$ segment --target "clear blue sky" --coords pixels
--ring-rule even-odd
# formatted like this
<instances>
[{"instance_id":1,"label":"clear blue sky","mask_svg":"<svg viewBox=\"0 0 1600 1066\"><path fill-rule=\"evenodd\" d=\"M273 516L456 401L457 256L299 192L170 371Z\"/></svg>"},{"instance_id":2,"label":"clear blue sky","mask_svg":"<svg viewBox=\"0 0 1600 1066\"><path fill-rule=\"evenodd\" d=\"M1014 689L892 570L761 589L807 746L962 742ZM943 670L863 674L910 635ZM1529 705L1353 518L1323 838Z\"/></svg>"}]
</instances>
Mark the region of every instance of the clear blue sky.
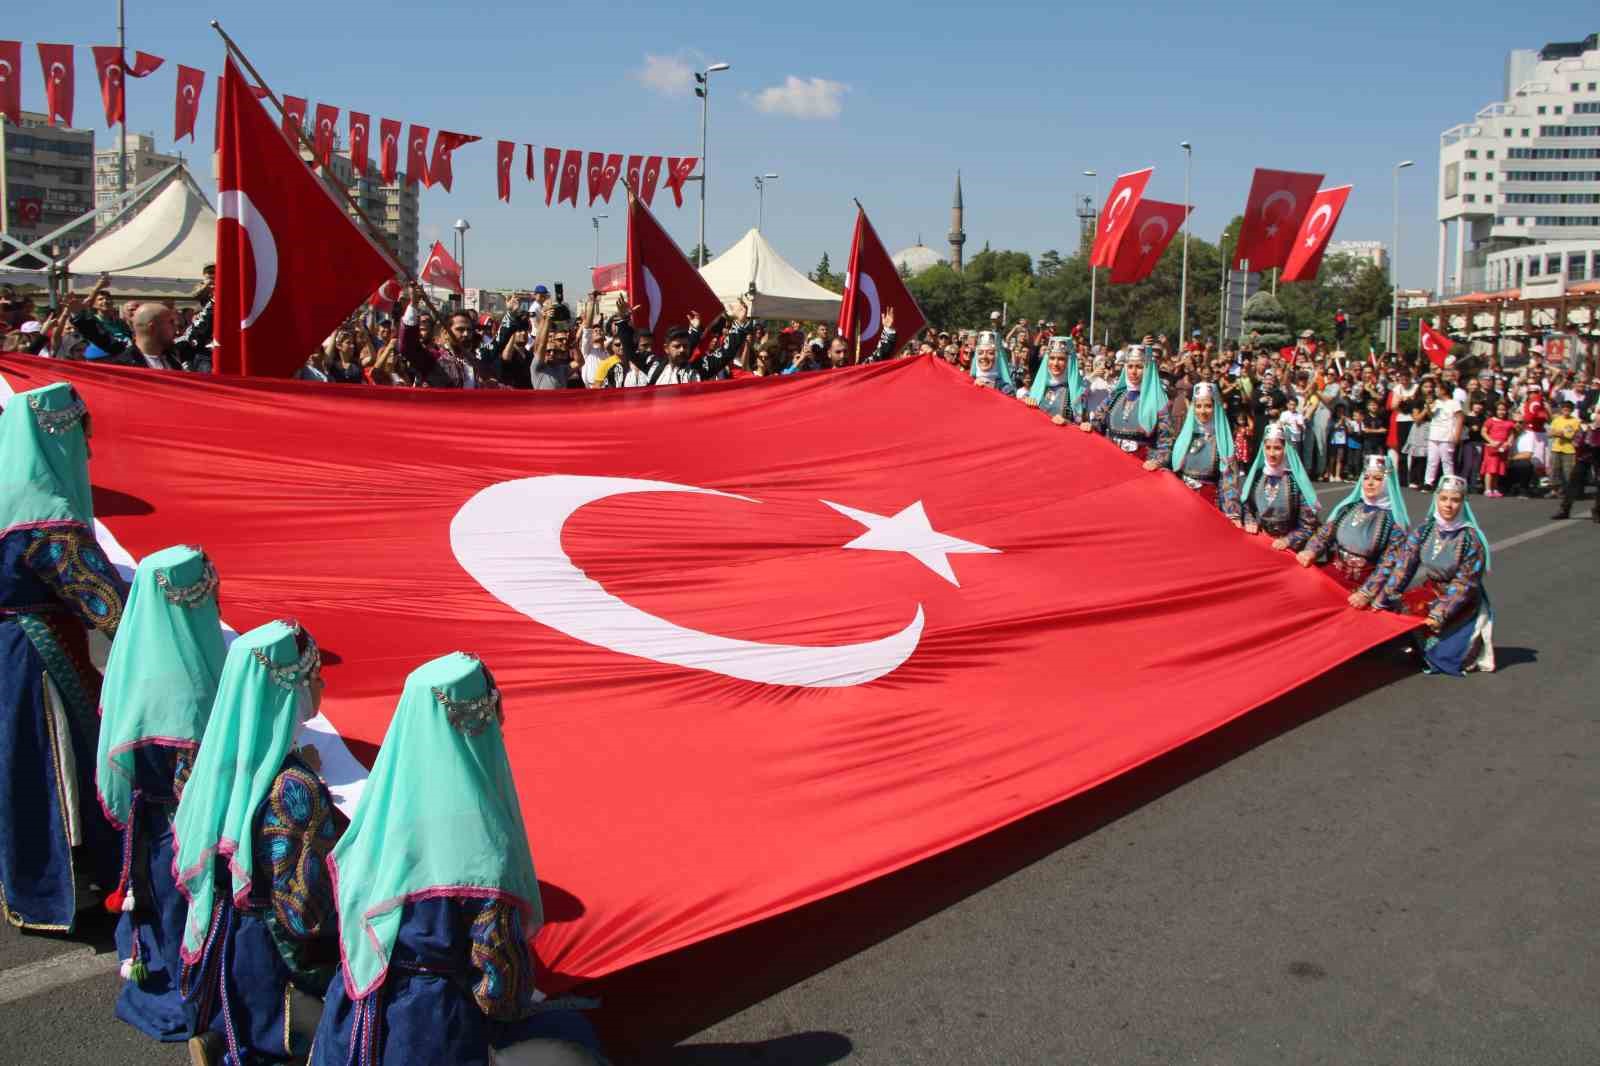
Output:
<instances>
[{"instance_id":1,"label":"clear blue sky","mask_svg":"<svg viewBox=\"0 0 1600 1066\"><path fill-rule=\"evenodd\" d=\"M423 247L460 216L470 220L468 283L503 287L559 279L576 289L595 255L589 208L545 207L540 187L517 181L510 207L494 199L494 138L605 151L698 154L699 101L677 87L683 66L728 61L734 69L713 76L707 245L721 252L756 222L755 173L780 172L768 189L766 235L799 269L810 270L825 250L842 270L858 196L891 251L917 239L943 251L956 168L963 170L969 254L983 247L1071 251L1077 243L1073 196L1090 191L1082 169L1099 170L1102 198L1110 175L1155 164L1149 196L1182 200L1184 138L1194 142L1194 231L1211 239L1242 206L1254 166L1317 171L1356 187L1335 238L1391 240L1391 165L1416 159L1402 178L1400 279L1405 286L1433 286L1437 233L1434 214L1439 134L1500 95L1507 50L1581 38L1598 27L1576 7L1539 9L1469 0L1450 9L1369 1L1312 5L1247 0L1224 11L1168 0L1109 5L872 3L716 4L685 8L628 3L580 4L265 3L196 5L128 0L129 44L167 57L168 66L144 82L130 82L130 126L171 142L174 60L219 73L223 51L206 20L219 16L277 91L486 138L456 154L454 193L423 193ZM107 43L116 40L113 0L36 6L6 32L26 36L25 106L43 108L33 42ZM681 210L658 194L658 215L685 248L696 240L698 212L692 186ZM623 258L625 207L615 196L602 229L601 261ZM80 126L100 108L88 49L78 55ZM211 85L192 157L202 181L210 175Z\"/></svg>"}]
</instances>

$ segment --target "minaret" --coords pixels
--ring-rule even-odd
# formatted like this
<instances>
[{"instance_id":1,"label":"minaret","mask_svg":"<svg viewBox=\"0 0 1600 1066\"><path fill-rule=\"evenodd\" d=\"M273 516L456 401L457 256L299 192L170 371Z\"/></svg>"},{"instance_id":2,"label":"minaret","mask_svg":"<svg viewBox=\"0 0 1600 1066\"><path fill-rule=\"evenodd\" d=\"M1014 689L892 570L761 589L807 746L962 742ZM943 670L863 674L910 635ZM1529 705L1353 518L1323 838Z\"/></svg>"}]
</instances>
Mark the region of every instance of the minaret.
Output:
<instances>
[{"instance_id":1,"label":"minaret","mask_svg":"<svg viewBox=\"0 0 1600 1066\"><path fill-rule=\"evenodd\" d=\"M960 174L958 169L952 212L952 227L947 237L950 248L950 259L952 267L959 273L963 268L962 249L966 239L963 224L963 204Z\"/></svg>"}]
</instances>

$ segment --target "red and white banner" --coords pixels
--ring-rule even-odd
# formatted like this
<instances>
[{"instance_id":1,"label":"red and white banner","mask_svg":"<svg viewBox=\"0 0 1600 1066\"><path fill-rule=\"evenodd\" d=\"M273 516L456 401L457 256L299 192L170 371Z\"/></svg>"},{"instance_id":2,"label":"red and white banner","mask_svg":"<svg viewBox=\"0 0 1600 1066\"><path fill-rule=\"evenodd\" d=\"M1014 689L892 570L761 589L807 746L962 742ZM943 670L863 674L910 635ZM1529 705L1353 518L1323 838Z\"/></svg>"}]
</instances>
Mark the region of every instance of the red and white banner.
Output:
<instances>
[{"instance_id":1,"label":"red and white banner","mask_svg":"<svg viewBox=\"0 0 1600 1066\"><path fill-rule=\"evenodd\" d=\"M1288 256L1280 277L1283 282L1315 281L1326 250L1353 186L1346 185L1320 190L1315 196L1298 231L1294 245Z\"/></svg>"},{"instance_id":2,"label":"red and white banner","mask_svg":"<svg viewBox=\"0 0 1600 1066\"><path fill-rule=\"evenodd\" d=\"M205 71L178 64L176 80L174 142L187 136L192 142L206 76Z\"/></svg>"},{"instance_id":3,"label":"red and white banner","mask_svg":"<svg viewBox=\"0 0 1600 1066\"><path fill-rule=\"evenodd\" d=\"M1111 264L1110 283L1127 284L1142 281L1151 274L1166 249L1182 227L1185 218L1192 209L1183 205L1141 198L1130 213L1128 222L1122 233Z\"/></svg>"},{"instance_id":4,"label":"red and white banner","mask_svg":"<svg viewBox=\"0 0 1600 1066\"><path fill-rule=\"evenodd\" d=\"M361 177L367 174L369 164L370 115L352 111L348 115L350 154L354 173Z\"/></svg>"},{"instance_id":5,"label":"red and white banner","mask_svg":"<svg viewBox=\"0 0 1600 1066\"><path fill-rule=\"evenodd\" d=\"M0 41L0 115L15 125L20 123L21 110L21 89L22 47L20 41Z\"/></svg>"},{"instance_id":6,"label":"red and white banner","mask_svg":"<svg viewBox=\"0 0 1600 1066\"><path fill-rule=\"evenodd\" d=\"M1436 329L1419 317L1418 321L1419 331L1419 342L1421 350L1435 367L1444 368L1449 362L1454 343L1449 336Z\"/></svg>"},{"instance_id":7,"label":"red and white banner","mask_svg":"<svg viewBox=\"0 0 1600 1066\"><path fill-rule=\"evenodd\" d=\"M589 172L589 205L593 205L597 197L608 204L621 173L623 157L620 153L607 155L591 152Z\"/></svg>"},{"instance_id":8,"label":"red and white banner","mask_svg":"<svg viewBox=\"0 0 1600 1066\"><path fill-rule=\"evenodd\" d=\"M1284 266L1323 178L1322 174L1295 172L1257 168L1254 174L1232 262L1234 269L1243 269L1246 262L1251 273Z\"/></svg>"},{"instance_id":9,"label":"red and white banner","mask_svg":"<svg viewBox=\"0 0 1600 1066\"><path fill-rule=\"evenodd\" d=\"M440 242L436 240L430 251L422 269L418 273L419 281L457 293L463 293L463 285L460 266Z\"/></svg>"},{"instance_id":10,"label":"red and white banner","mask_svg":"<svg viewBox=\"0 0 1600 1066\"><path fill-rule=\"evenodd\" d=\"M1349 609L1339 584L1239 530L1168 472L1147 472L1101 437L1067 432L928 357L794 376L639 390L510 394L233 380L0 355L0 374L18 391L69 377L96 422L91 474L99 518L135 559L175 543L202 543L222 578L225 621L240 632L275 618L297 617L325 650L323 713L355 754L371 763L410 669L452 648L480 655L502 689L505 740L546 902L535 945L547 994L848 890L1015 822L1181 747L1371 647L1417 627L1418 619ZM1032 456L1025 498L995 470L996 454ZM338 462L286 462L304 440Z\"/></svg>"},{"instance_id":11,"label":"red and white banner","mask_svg":"<svg viewBox=\"0 0 1600 1066\"><path fill-rule=\"evenodd\" d=\"M657 353L664 350L667 331L675 327L688 327L690 313L699 314L703 328L708 328L724 311L724 306L700 273L637 197L629 197L627 244L628 291L634 328L651 333Z\"/></svg>"},{"instance_id":12,"label":"red and white banner","mask_svg":"<svg viewBox=\"0 0 1600 1066\"><path fill-rule=\"evenodd\" d=\"M524 165L525 175L525 179L530 182L534 181L535 177L534 148L533 144L525 144L525 160Z\"/></svg>"},{"instance_id":13,"label":"red and white banner","mask_svg":"<svg viewBox=\"0 0 1600 1066\"><path fill-rule=\"evenodd\" d=\"M511 202L511 171L514 164L517 143L500 139L497 143L496 173L497 177L497 197L504 202Z\"/></svg>"},{"instance_id":14,"label":"red and white banner","mask_svg":"<svg viewBox=\"0 0 1600 1066\"><path fill-rule=\"evenodd\" d=\"M39 43L37 47L45 89L47 110L50 125L72 126L75 85L74 80L74 53L72 45Z\"/></svg>"},{"instance_id":15,"label":"red and white banner","mask_svg":"<svg viewBox=\"0 0 1600 1066\"><path fill-rule=\"evenodd\" d=\"M598 293L627 292L627 262L622 262L598 266L592 268L592 290Z\"/></svg>"},{"instance_id":16,"label":"red and white banner","mask_svg":"<svg viewBox=\"0 0 1600 1066\"><path fill-rule=\"evenodd\" d=\"M94 46L91 50L96 65L97 77L102 97L107 127L113 127L124 119L126 111L125 100L125 72L122 51L118 46Z\"/></svg>"},{"instance_id":17,"label":"red and white banner","mask_svg":"<svg viewBox=\"0 0 1600 1066\"><path fill-rule=\"evenodd\" d=\"M547 207L551 205L560 175L562 149L546 146L543 150L543 168L545 183L545 199Z\"/></svg>"},{"instance_id":18,"label":"red and white banner","mask_svg":"<svg viewBox=\"0 0 1600 1066\"><path fill-rule=\"evenodd\" d=\"M1092 266L1112 267L1122 237L1132 217L1133 213L1153 172L1153 167L1142 170L1120 175L1113 184L1098 218L1095 239L1091 251Z\"/></svg>"},{"instance_id":19,"label":"red and white banner","mask_svg":"<svg viewBox=\"0 0 1600 1066\"><path fill-rule=\"evenodd\" d=\"M392 278L383 282L372 295L368 302L371 307L387 311L391 310L404 293L403 282L397 278Z\"/></svg>"},{"instance_id":20,"label":"red and white banner","mask_svg":"<svg viewBox=\"0 0 1600 1066\"><path fill-rule=\"evenodd\" d=\"M896 337L893 355L926 325L925 318L863 210L859 206L837 325L837 334L853 343L858 337L860 353L865 357L873 352L880 338L884 312L892 312Z\"/></svg>"},{"instance_id":21,"label":"red and white banner","mask_svg":"<svg viewBox=\"0 0 1600 1066\"><path fill-rule=\"evenodd\" d=\"M413 124L409 126L406 171L406 183L412 187L419 182L425 187L431 186L432 180L430 176L427 146L430 131L428 127Z\"/></svg>"},{"instance_id":22,"label":"red and white banner","mask_svg":"<svg viewBox=\"0 0 1600 1066\"><path fill-rule=\"evenodd\" d=\"M699 161L697 157L668 157L668 174L666 185L673 193L675 205L681 207L683 203L683 186L693 173Z\"/></svg>"},{"instance_id":23,"label":"red and white banner","mask_svg":"<svg viewBox=\"0 0 1600 1066\"><path fill-rule=\"evenodd\" d=\"M478 136L459 133L441 129L436 135L432 157L428 170L431 184L441 186L447 191L451 190L453 180L452 153L459 147L480 140Z\"/></svg>"},{"instance_id":24,"label":"red and white banner","mask_svg":"<svg viewBox=\"0 0 1600 1066\"><path fill-rule=\"evenodd\" d=\"M16 208L17 221L21 224L27 226L37 226L42 222L43 206L43 200L38 197L17 197Z\"/></svg>"},{"instance_id":25,"label":"red and white banner","mask_svg":"<svg viewBox=\"0 0 1600 1066\"><path fill-rule=\"evenodd\" d=\"M331 165L336 139L336 126L340 109L332 105L319 102L315 108L313 143L315 156L318 163L325 167Z\"/></svg>"},{"instance_id":26,"label":"red and white banner","mask_svg":"<svg viewBox=\"0 0 1600 1066\"><path fill-rule=\"evenodd\" d=\"M582 151L578 149L567 149L564 154L561 165L560 181L557 198L557 203L570 201L575 209L578 205L578 199L582 170Z\"/></svg>"},{"instance_id":27,"label":"red and white banner","mask_svg":"<svg viewBox=\"0 0 1600 1066\"><path fill-rule=\"evenodd\" d=\"M380 122L380 174L385 184L394 184L398 178L399 168L399 146L402 133L402 124L397 120L382 118Z\"/></svg>"},{"instance_id":28,"label":"red and white banner","mask_svg":"<svg viewBox=\"0 0 1600 1066\"><path fill-rule=\"evenodd\" d=\"M281 97L283 109L282 120L282 128L291 145L295 147L297 154L300 148L300 138L305 128L305 118L308 106L307 98L285 94Z\"/></svg>"}]
</instances>

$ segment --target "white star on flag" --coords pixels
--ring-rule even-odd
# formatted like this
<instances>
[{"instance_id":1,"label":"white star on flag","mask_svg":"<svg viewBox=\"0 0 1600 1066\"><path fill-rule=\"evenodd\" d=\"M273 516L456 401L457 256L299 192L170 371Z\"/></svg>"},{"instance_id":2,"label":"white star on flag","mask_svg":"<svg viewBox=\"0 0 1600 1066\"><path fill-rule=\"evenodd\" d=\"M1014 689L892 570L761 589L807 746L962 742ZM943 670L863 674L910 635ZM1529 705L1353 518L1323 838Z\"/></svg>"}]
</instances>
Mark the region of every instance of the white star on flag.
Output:
<instances>
[{"instance_id":1,"label":"white star on flag","mask_svg":"<svg viewBox=\"0 0 1600 1066\"><path fill-rule=\"evenodd\" d=\"M1266 236L1271 237L1275 236L1278 228L1275 224L1266 226L1265 231Z\"/></svg>"},{"instance_id":2,"label":"white star on flag","mask_svg":"<svg viewBox=\"0 0 1600 1066\"><path fill-rule=\"evenodd\" d=\"M891 517L853 508L826 500L821 502L867 527L868 531L842 546L847 549L856 549L901 552L908 554L953 585L961 587L948 560L948 554L1001 553L997 549L952 537L932 529L920 499Z\"/></svg>"}]
</instances>

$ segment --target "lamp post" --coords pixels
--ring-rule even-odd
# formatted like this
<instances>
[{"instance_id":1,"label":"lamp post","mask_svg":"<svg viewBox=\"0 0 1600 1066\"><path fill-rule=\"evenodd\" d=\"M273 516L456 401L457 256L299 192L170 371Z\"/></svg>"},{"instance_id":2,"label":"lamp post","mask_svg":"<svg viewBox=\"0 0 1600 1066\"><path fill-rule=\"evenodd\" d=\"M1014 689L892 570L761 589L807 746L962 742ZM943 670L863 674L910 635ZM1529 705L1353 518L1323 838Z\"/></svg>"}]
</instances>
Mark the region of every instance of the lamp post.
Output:
<instances>
[{"instance_id":1,"label":"lamp post","mask_svg":"<svg viewBox=\"0 0 1600 1066\"><path fill-rule=\"evenodd\" d=\"M754 177L754 184L758 194L758 231L764 226L764 188L766 182L780 179L780 174L768 172Z\"/></svg>"},{"instance_id":2,"label":"lamp post","mask_svg":"<svg viewBox=\"0 0 1600 1066\"><path fill-rule=\"evenodd\" d=\"M1186 158L1184 205L1185 213L1183 224L1183 250L1180 289L1180 319L1177 337L1178 353L1182 353L1186 335L1186 299L1188 260L1190 199L1192 168L1192 144L1184 140L1179 146L1185 152Z\"/></svg>"},{"instance_id":3,"label":"lamp post","mask_svg":"<svg viewBox=\"0 0 1600 1066\"><path fill-rule=\"evenodd\" d=\"M1398 337L1399 329L1398 309L1399 305L1398 270L1398 259L1400 235L1399 210L1399 175L1401 170L1415 165L1413 160L1405 160L1394 165L1393 172L1393 239L1390 266L1392 294L1390 351L1398 353L1399 347Z\"/></svg>"},{"instance_id":4,"label":"lamp post","mask_svg":"<svg viewBox=\"0 0 1600 1066\"><path fill-rule=\"evenodd\" d=\"M700 206L698 256L697 267L703 267L706 259L705 231L706 215L706 186L709 167L707 155L707 136L710 74L730 70L730 63L720 62L709 65L703 72L696 73L696 95L702 99L702 136L700 166L702 171L698 177Z\"/></svg>"},{"instance_id":5,"label":"lamp post","mask_svg":"<svg viewBox=\"0 0 1600 1066\"><path fill-rule=\"evenodd\" d=\"M459 275L462 287L462 306L465 306L465 257L466 233L471 227L467 220L459 218L454 222L453 227L458 239L458 246L457 259L459 270Z\"/></svg>"},{"instance_id":6,"label":"lamp post","mask_svg":"<svg viewBox=\"0 0 1600 1066\"><path fill-rule=\"evenodd\" d=\"M596 270L600 265L600 222L609 217L608 214L600 214L592 217L592 223L595 234L595 254L593 266Z\"/></svg>"},{"instance_id":7,"label":"lamp post","mask_svg":"<svg viewBox=\"0 0 1600 1066\"><path fill-rule=\"evenodd\" d=\"M1089 250L1091 265L1091 300L1088 335L1091 353L1094 344L1096 303L1097 275L1097 269L1093 261L1093 252L1094 242L1090 241ZM1092 184L1092 191L1093 201L1098 201L1098 193L1097 170L1087 169L1082 171L1083 175L1092 179L1096 179ZM1098 226L1095 233L1098 234Z\"/></svg>"}]
</instances>

